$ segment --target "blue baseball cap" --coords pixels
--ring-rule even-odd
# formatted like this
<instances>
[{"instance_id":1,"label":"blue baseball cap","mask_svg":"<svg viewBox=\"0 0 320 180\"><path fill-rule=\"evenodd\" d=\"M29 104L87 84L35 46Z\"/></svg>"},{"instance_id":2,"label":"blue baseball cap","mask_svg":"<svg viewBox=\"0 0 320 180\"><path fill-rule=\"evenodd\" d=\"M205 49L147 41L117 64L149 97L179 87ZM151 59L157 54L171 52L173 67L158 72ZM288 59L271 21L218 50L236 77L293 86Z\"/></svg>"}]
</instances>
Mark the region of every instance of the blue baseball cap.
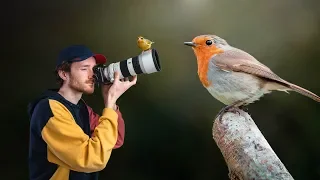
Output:
<instances>
[{"instance_id":1,"label":"blue baseball cap","mask_svg":"<svg viewBox=\"0 0 320 180\"><path fill-rule=\"evenodd\" d=\"M77 62L82 61L90 57L94 57L96 59L96 63L98 64L102 64L106 63L107 60L105 56L101 54L96 54L92 52L89 48L83 45L73 45L68 47L67 47L60 51L58 58L56 62L56 68L60 66L62 63L67 62Z\"/></svg>"}]
</instances>

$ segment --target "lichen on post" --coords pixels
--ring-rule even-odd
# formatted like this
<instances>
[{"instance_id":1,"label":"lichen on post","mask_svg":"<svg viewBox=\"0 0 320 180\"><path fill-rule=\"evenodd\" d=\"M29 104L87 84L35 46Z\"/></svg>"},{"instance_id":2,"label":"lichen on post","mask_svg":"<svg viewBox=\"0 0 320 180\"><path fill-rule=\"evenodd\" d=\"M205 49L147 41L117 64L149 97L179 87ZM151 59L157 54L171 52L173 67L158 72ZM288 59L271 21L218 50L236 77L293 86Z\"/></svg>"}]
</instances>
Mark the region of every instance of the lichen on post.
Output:
<instances>
[{"instance_id":1,"label":"lichen on post","mask_svg":"<svg viewBox=\"0 0 320 180\"><path fill-rule=\"evenodd\" d=\"M217 117L214 122L212 131L213 137L224 158L229 170L229 178L233 180L292 180L293 178L268 143L252 119L249 114L239 109L238 112L228 112L224 113L221 119Z\"/></svg>"}]
</instances>

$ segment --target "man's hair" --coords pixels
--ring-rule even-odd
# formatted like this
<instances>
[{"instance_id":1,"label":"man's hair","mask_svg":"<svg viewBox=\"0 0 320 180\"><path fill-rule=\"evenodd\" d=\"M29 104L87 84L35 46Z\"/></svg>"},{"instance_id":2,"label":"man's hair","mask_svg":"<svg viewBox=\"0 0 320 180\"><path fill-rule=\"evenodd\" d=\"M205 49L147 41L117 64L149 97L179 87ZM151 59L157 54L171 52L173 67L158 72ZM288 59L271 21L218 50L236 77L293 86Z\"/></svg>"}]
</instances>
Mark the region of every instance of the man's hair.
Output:
<instances>
[{"instance_id":1,"label":"man's hair","mask_svg":"<svg viewBox=\"0 0 320 180\"><path fill-rule=\"evenodd\" d=\"M55 75L57 84L61 87L63 85L63 81L64 81L59 75L58 71L60 70L66 72L70 72L71 70L71 64L73 63L69 62L65 62L63 63L55 69L54 73Z\"/></svg>"}]
</instances>

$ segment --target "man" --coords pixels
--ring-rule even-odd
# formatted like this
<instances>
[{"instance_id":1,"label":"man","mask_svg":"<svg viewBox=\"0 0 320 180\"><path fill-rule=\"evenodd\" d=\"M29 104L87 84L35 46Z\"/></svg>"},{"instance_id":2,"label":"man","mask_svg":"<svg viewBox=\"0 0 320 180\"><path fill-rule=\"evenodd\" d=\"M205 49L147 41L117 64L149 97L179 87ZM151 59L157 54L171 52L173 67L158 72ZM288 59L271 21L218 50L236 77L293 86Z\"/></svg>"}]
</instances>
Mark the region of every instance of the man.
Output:
<instances>
[{"instance_id":1,"label":"man","mask_svg":"<svg viewBox=\"0 0 320 180\"><path fill-rule=\"evenodd\" d=\"M29 178L32 180L53 180L57 179L62 180L89 180L98 179L98 171L104 169L111 155L112 150L122 146L124 138L124 122L116 102L119 97L128 89L135 84L137 80L136 76L130 81L127 79L123 80L119 80L119 75L116 71L113 85L102 85L102 93L104 100L104 108L101 116L95 113L81 98L83 94L92 94L94 90L93 68L96 64L105 63L107 58L100 54L93 54L87 47L80 45L73 45L62 50L57 61L56 68L56 74L61 85L59 89L55 90L49 90L28 105L28 112L30 116L30 136L29 159Z\"/></svg>"}]
</instances>

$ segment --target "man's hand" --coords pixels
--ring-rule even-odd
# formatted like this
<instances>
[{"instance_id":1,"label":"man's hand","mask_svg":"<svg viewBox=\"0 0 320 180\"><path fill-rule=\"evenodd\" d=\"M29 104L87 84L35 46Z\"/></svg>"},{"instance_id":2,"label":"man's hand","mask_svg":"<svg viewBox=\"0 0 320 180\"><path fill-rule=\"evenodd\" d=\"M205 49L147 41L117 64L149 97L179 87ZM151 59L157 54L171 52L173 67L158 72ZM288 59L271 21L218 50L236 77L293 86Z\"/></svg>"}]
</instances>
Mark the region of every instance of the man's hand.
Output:
<instances>
[{"instance_id":1,"label":"man's hand","mask_svg":"<svg viewBox=\"0 0 320 180\"><path fill-rule=\"evenodd\" d=\"M115 109L116 107L116 102L119 97L132 86L136 84L137 80L137 76L134 76L132 80L130 81L129 82L129 78L125 78L125 79L120 81L118 72L115 72L114 78L115 77L113 84L105 85L102 86L102 92L104 99L105 107L107 108L111 108Z\"/></svg>"}]
</instances>

